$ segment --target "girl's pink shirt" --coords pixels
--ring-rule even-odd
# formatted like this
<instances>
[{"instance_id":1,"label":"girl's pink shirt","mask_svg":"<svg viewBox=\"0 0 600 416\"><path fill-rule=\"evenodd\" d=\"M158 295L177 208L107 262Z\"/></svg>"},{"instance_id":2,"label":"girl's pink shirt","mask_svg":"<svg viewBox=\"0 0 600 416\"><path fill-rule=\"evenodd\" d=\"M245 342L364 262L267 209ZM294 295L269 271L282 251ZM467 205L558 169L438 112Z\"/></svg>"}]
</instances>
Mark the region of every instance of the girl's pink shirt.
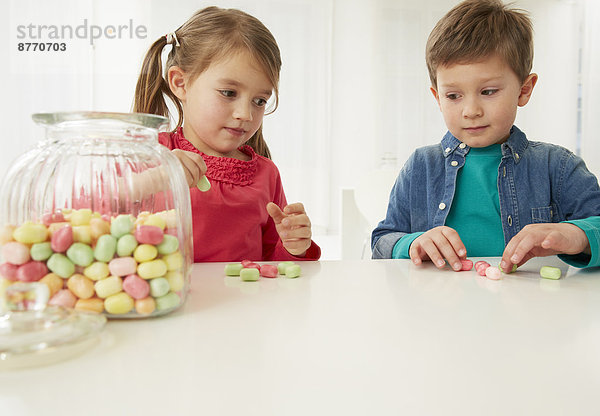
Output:
<instances>
[{"instance_id":1,"label":"girl's pink shirt","mask_svg":"<svg viewBox=\"0 0 600 416\"><path fill-rule=\"evenodd\" d=\"M268 202L273 202L283 209L287 204L278 169L270 159L257 155L250 146L242 146L240 150L250 156L249 162L231 158L210 156L201 152L183 137L183 132L181 128L172 133L159 133L159 142L171 150L180 149L197 153L202 156L207 166L206 175L212 186L208 192L202 192L195 188L190 188L193 230L194 262L239 261L246 259L255 261L306 260L319 260L321 252L319 246L312 242L304 257L293 256L284 248L275 227L273 220L267 213L266 206Z\"/></svg>"}]
</instances>

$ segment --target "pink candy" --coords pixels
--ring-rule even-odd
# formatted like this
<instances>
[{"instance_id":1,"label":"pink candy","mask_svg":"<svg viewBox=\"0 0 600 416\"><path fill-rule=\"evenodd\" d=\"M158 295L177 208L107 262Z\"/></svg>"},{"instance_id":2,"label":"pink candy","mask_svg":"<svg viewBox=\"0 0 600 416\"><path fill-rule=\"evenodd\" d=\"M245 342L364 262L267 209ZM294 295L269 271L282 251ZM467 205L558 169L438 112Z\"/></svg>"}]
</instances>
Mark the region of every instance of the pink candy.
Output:
<instances>
[{"instance_id":1,"label":"pink candy","mask_svg":"<svg viewBox=\"0 0 600 416\"><path fill-rule=\"evenodd\" d=\"M121 257L112 259L108 264L109 270L112 276L125 276L136 273L137 265L136 260L132 257Z\"/></svg>"},{"instance_id":2,"label":"pink candy","mask_svg":"<svg viewBox=\"0 0 600 416\"><path fill-rule=\"evenodd\" d=\"M73 231L71 225L66 225L60 228L53 233L51 239L51 247L53 251L58 253L62 253L66 252L68 248L72 245L73 241Z\"/></svg>"},{"instance_id":3,"label":"pink candy","mask_svg":"<svg viewBox=\"0 0 600 416\"><path fill-rule=\"evenodd\" d=\"M261 270L261 266L257 263L254 262L250 260L245 260L241 261L241 263L244 268L255 268L259 270L259 271Z\"/></svg>"},{"instance_id":4,"label":"pink candy","mask_svg":"<svg viewBox=\"0 0 600 416\"><path fill-rule=\"evenodd\" d=\"M488 262L484 261L479 261L475 263L475 268L477 272L480 276L486 276L485 270L489 267L490 267L490 264Z\"/></svg>"},{"instance_id":5,"label":"pink candy","mask_svg":"<svg viewBox=\"0 0 600 416\"><path fill-rule=\"evenodd\" d=\"M122 285L123 290L130 295L133 299L142 299L147 297L150 291L150 286L148 282L135 274L131 274L124 279Z\"/></svg>"},{"instance_id":6,"label":"pink candy","mask_svg":"<svg viewBox=\"0 0 600 416\"><path fill-rule=\"evenodd\" d=\"M489 266L485 270L485 276L492 280L498 280L502 278L502 274L501 272L498 268Z\"/></svg>"},{"instance_id":7,"label":"pink candy","mask_svg":"<svg viewBox=\"0 0 600 416\"><path fill-rule=\"evenodd\" d=\"M278 273L278 267L275 265L266 264L261 266L260 265L259 271L260 269L260 276L266 277L269 278L273 278L277 277Z\"/></svg>"},{"instance_id":8,"label":"pink candy","mask_svg":"<svg viewBox=\"0 0 600 416\"><path fill-rule=\"evenodd\" d=\"M44 214L42 217L42 221L44 225L48 226L52 223L65 221L64 216L61 211L55 211L57 212Z\"/></svg>"},{"instance_id":9,"label":"pink candy","mask_svg":"<svg viewBox=\"0 0 600 416\"><path fill-rule=\"evenodd\" d=\"M5 278L11 281L15 281L18 280L17 277L17 273L19 266L12 264L7 262L7 263L0 264L0 276Z\"/></svg>"},{"instance_id":10,"label":"pink candy","mask_svg":"<svg viewBox=\"0 0 600 416\"><path fill-rule=\"evenodd\" d=\"M48 302L48 305L57 306L62 306L68 308L73 308L77 302L77 298L75 296L70 290L66 289L62 289L57 292L54 296L52 296Z\"/></svg>"},{"instance_id":11,"label":"pink candy","mask_svg":"<svg viewBox=\"0 0 600 416\"><path fill-rule=\"evenodd\" d=\"M5 260L10 263L14 265L21 265L27 263L30 259L30 251L28 247L24 244L17 242L7 242L2 248L2 255Z\"/></svg>"},{"instance_id":12,"label":"pink candy","mask_svg":"<svg viewBox=\"0 0 600 416\"><path fill-rule=\"evenodd\" d=\"M47 267L44 262L36 261L31 261L18 267L17 271L16 276L19 281L30 282L37 281L44 277L49 272Z\"/></svg>"},{"instance_id":13,"label":"pink candy","mask_svg":"<svg viewBox=\"0 0 600 416\"><path fill-rule=\"evenodd\" d=\"M461 266L461 271L468 271L472 269L473 267L473 263L471 260L465 259L464 260L460 260L461 262L462 268Z\"/></svg>"},{"instance_id":14,"label":"pink candy","mask_svg":"<svg viewBox=\"0 0 600 416\"><path fill-rule=\"evenodd\" d=\"M160 244L163 240L164 235L163 231L160 227L149 225L140 225L134 230L134 235L137 241L141 244L147 244L156 245Z\"/></svg>"}]
</instances>

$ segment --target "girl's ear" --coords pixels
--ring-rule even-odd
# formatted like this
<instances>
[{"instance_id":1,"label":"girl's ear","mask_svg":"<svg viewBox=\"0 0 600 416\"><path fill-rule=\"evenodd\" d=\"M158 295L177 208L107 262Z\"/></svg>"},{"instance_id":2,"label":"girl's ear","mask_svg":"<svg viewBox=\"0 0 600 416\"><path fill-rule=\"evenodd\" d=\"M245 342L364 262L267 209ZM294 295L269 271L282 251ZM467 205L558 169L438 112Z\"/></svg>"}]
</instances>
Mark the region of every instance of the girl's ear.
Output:
<instances>
[{"instance_id":1,"label":"girl's ear","mask_svg":"<svg viewBox=\"0 0 600 416\"><path fill-rule=\"evenodd\" d=\"M531 96L533 89L536 84L538 79L538 74L532 73L526 78L521 87L520 94L518 100L518 106L523 106L527 104Z\"/></svg>"},{"instance_id":2,"label":"girl's ear","mask_svg":"<svg viewBox=\"0 0 600 416\"><path fill-rule=\"evenodd\" d=\"M168 70L167 74L168 76L168 82L170 90L181 100L184 101L186 94L186 79L185 75L183 71L180 67L176 66L171 66Z\"/></svg>"}]
</instances>

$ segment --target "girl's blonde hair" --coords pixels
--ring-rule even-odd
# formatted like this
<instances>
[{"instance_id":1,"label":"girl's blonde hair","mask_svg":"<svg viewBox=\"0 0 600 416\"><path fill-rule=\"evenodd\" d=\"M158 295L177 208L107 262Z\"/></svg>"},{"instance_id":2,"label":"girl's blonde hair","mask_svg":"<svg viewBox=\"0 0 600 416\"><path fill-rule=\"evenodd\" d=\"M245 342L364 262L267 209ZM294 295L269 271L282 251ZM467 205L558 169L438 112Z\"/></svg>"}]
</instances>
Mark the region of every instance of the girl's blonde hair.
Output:
<instances>
[{"instance_id":1,"label":"girl's blonde hair","mask_svg":"<svg viewBox=\"0 0 600 416\"><path fill-rule=\"evenodd\" d=\"M166 67L179 66L193 81L214 62L228 55L244 50L249 52L259 63L272 84L275 98L271 113L278 107L278 89L281 60L279 48L271 32L255 17L236 9L223 9L212 6L198 11L174 33L180 46L174 45L167 58ZM183 125L183 110L181 102L170 89L167 81L164 77L161 56L163 49L167 43L167 36L162 36L151 45L143 61L141 72L137 82L133 111L160 115L168 117L169 113L165 96L172 100L178 110L178 122L175 131ZM252 147L257 154L270 158L270 151L263 137L261 125L257 131L246 143Z\"/></svg>"},{"instance_id":2,"label":"girl's blonde hair","mask_svg":"<svg viewBox=\"0 0 600 416\"><path fill-rule=\"evenodd\" d=\"M526 11L509 7L500 0L466 0L451 9L436 25L429 36L426 47L426 61L432 86L437 88L437 70L438 66L476 62L497 52L512 69L522 82L527 78L531 71L533 60L533 30L532 23Z\"/></svg>"}]
</instances>

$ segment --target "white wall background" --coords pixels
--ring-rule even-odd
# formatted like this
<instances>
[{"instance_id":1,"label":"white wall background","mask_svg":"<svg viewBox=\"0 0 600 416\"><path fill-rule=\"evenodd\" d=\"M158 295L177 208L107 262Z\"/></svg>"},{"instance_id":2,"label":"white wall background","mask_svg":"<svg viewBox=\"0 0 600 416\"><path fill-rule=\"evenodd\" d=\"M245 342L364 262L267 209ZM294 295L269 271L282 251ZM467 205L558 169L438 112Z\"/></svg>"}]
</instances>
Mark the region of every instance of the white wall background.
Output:
<instances>
[{"instance_id":1,"label":"white wall background","mask_svg":"<svg viewBox=\"0 0 600 416\"><path fill-rule=\"evenodd\" d=\"M77 110L129 111L141 60L149 45L157 38L177 28L196 10L211 5L240 8L260 18L278 39L283 59L279 110L265 118L265 133L275 161L281 170L288 201L303 201L312 220L314 235L337 235L340 231L340 197L342 188L352 187L367 173L381 166L384 157L398 169L416 146L438 142L446 129L430 92L424 57L425 41L435 22L458 1L453 0L238 0L209 2L194 0L171 2L152 0L56 0L44 2L28 0L10 0L0 4L0 56L4 56L0 71L4 85L0 113L3 128L0 157L0 176L4 173L12 161L41 138L44 132L31 121L30 115L35 112ZM517 123L531 138L560 144L582 154L593 173L600 175L600 145L594 136L600 129L600 28L600 2L595 0L517 0L516 6L529 10L534 21L536 49L534 68L540 78L531 102L519 112ZM88 39L67 39L67 52L19 52L17 34L18 25L82 25L85 20L98 26L134 24L147 27L147 38L98 39L91 45Z\"/></svg>"}]
</instances>

